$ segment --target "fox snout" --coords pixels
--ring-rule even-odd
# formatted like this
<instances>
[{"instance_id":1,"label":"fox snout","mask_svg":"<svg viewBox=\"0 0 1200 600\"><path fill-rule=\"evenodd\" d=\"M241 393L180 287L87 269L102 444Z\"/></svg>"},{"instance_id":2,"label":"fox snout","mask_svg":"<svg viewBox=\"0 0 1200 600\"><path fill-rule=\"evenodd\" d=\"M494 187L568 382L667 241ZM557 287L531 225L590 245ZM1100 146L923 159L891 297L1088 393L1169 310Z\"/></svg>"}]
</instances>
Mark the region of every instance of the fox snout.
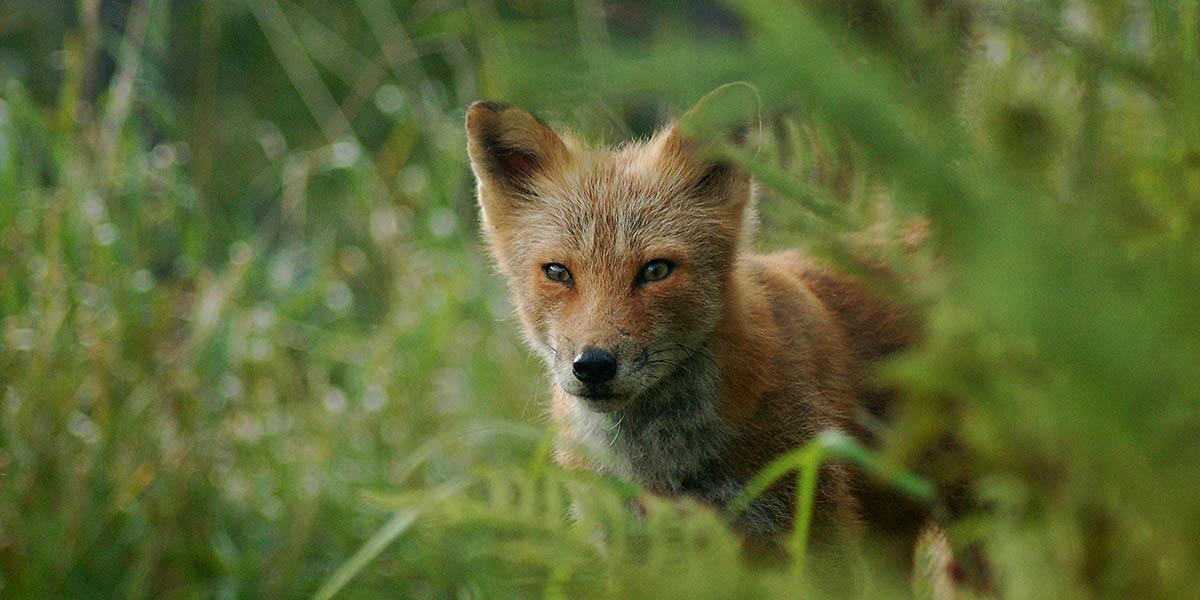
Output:
<instances>
[{"instance_id":1,"label":"fox snout","mask_svg":"<svg viewBox=\"0 0 1200 600\"><path fill-rule=\"evenodd\" d=\"M566 393L583 399L596 410L611 410L618 404L623 404L624 400L639 390L636 382L639 378L634 369L619 358L617 349L592 343L588 343L579 348L573 355L569 354L554 369L558 384Z\"/></svg>"},{"instance_id":2,"label":"fox snout","mask_svg":"<svg viewBox=\"0 0 1200 600\"><path fill-rule=\"evenodd\" d=\"M575 357L572 363L572 373L577 380L589 386L595 386L612 380L617 372L617 359L611 352L595 347L586 347Z\"/></svg>"},{"instance_id":3,"label":"fox snout","mask_svg":"<svg viewBox=\"0 0 1200 600\"><path fill-rule=\"evenodd\" d=\"M641 342L625 339L615 340L609 344L589 342L561 354L549 356L553 377L563 392L579 399L593 410L604 412L617 411L642 398L647 391L658 385L673 371L681 368L689 358L686 345L680 343L661 341ZM557 344L560 351L571 346L570 342Z\"/></svg>"}]
</instances>

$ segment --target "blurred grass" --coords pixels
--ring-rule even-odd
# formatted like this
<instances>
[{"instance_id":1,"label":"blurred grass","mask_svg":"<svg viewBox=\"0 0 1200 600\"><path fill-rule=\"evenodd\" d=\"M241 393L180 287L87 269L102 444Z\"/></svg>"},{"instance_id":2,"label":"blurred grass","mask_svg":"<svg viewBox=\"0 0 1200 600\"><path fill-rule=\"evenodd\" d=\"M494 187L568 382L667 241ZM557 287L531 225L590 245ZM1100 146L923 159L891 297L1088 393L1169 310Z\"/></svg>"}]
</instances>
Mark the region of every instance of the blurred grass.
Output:
<instances>
[{"instance_id":1,"label":"blurred grass","mask_svg":"<svg viewBox=\"0 0 1200 600\"><path fill-rule=\"evenodd\" d=\"M950 524L955 545L981 544L993 565L994 595L1009 597L1196 597L1200 591L1200 353L1200 69L1197 2L1100 3L870 2L835 3L418 2L283 0L36 3L17 0L0 9L0 597L305 597L341 586L338 597L782 597L802 594L788 574L739 567L736 544L709 511L653 500L645 522L625 508L636 490L548 465L541 370L517 340L508 300L477 244L474 202L461 133L463 107L476 98L504 98L604 142L646 133L720 83L744 79L759 88L767 127L753 167L767 188L761 202L767 246L804 245L835 262L867 250L892 260L930 324L925 346L888 365L881 376L905 388L912 404L881 451L886 460L909 464L939 431L956 429L971 457L960 465L986 509ZM929 218L930 247L911 256L895 241L912 215ZM908 575L879 568L864 594L906 595ZM941 409L947 395L961 402L954 416ZM573 501L583 523L566 518Z\"/></svg>"}]
</instances>

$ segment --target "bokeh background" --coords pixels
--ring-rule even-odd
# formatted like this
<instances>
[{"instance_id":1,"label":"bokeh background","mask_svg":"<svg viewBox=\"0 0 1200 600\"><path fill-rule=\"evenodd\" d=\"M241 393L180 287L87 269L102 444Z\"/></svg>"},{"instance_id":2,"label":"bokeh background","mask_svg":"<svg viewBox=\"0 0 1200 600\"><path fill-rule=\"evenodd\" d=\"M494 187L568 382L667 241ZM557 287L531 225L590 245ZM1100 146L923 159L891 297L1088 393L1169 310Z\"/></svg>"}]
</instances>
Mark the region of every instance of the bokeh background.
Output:
<instances>
[{"instance_id":1,"label":"bokeh background","mask_svg":"<svg viewBox=\"0 0 1200 600\"><path fill-rule=\"evenodd\" d=\"M1200 597L1200 12L1197 0L996 2L959 0L740 2L329 0L1 0L0 5L0 598L191 598L792 597L804 589L786 569L747 568L716 515L683 502L637 518L623 504L637 490L551 465L544 375L518 339L510 304L480 245L462 124L466 105L482 97L513 102L601 144L647 135L722 82L749 81L760 93L763 128L747 164L762 182L763 248L801 246L847 268L864 255L890 263L929 326L922 346L886 365L877 376L902 390L910 403L875 458L915 468L922 450L950 430L963 449L952 468L967 478L978 508L947 524L955 547L981 549L988 561L987 595L1012 598ZM910 574L879 568L866 595L906 595ZM594 505L590 522L575 525L565 515L568 503Z\"/></svg>"}]
</instances>

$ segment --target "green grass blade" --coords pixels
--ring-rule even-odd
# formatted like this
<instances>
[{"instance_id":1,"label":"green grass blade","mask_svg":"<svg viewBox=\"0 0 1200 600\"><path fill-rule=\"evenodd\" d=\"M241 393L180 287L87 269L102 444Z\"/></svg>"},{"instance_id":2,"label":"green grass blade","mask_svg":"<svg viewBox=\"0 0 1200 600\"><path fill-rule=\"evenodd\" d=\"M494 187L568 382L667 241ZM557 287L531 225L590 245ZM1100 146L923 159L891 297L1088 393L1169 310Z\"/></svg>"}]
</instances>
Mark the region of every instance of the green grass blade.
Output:
<instances>
[{"instance_id":1,"label":"green grass blade","mask_svg":"<svg viewBox=\"0 0 1200 600\"><path fill-rule=\"evenodd\" d=\"M820 465L823 461L826 454L825 448L817 443L806 448L802 458L797 485L797 515L792 534L792 547L794 554L793 569L799 573L803 573L805 563L807 543L811 525Z\"/></svg>"},{"instance_id":2,"label":"green grass blade","mask_svg":"<svg viewBox=\"0 0 1200 600\"><path fill-rule=\"evenodd\" d=\"M384 548L412 526L418 515L418 511L414 509L404 509L396 512L388 522L379 530L345 563L328 579L314 595L312 600L327 600L331 598L339 591L360 571L370 562L382 552Z\"/></svg>"},{"instance_id":3,"label":"green grass blade","mask_svg":"<svg viewBox=\"0 0 1200 600\"><path fill-rule=\"evenodd\" d=\"M918 475L898 465L888 463L880 459L879 455L864 446L860 442L841 432L829 429L818 436L817 441L834 456L850 461L881 481L911 498L923 502L931 502L936 498L936 488L932 483Z\"/></svg>"}]
</instances>

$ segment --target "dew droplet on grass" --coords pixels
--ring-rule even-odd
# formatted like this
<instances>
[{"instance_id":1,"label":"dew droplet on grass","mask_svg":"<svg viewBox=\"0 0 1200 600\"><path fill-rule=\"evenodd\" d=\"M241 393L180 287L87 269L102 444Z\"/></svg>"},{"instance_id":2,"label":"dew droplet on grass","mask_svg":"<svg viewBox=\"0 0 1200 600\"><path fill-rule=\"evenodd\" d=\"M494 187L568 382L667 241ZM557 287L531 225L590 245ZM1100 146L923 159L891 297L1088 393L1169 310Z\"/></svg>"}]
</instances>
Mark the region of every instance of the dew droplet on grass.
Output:
<instances>
[{"instance_id":1,"label":"dew droplet on grass","mask_svg":"<svg viewBox=\"0 0 1200 600\"><path fill-rule=\"evenodd\" d=\"M414 197L418 196L424 193L428 187L429 181L428 171L422 166L415 164L410 164L399 173L398 180L401 189L407 196Z\"/></svg>"},{"instance_id":2,"label":"dew droplet on grass","mask_svg":"<svg viewBox=\"0 0 1200 600\"><path fill-rule=\"evenodd\" d=\"M402 110L407 104L407 98L402 90L397 86L393 84L385 84L377 88L373 98L375 105L382 113L390 116L394 116Z\"/></svg>"},{"instance_id":3,"label":"dew droplet on grass","mask_svg":"<svg viewBox=\"0 0 1200 600\"><path fill-rule=\"evenodd\" d=\"M345 411L347 403L346 397L343 391L339 388L331 385L325 393L323 399L323 404L328 411L335 414L339 414Z\"/></svg>"},{"instance_id":4,"label":"dew droplet on grass","mask_svg":"<svg viewBox=\"0 0 1200 600\"><path fill-rule=\"evenodd\" d=\"M140 269L132 277L131 286L135 291L143 293L152 289L155 283L152 275L147 269Z\"/></svg>"},{"instance_id":5,"label":"dew droplet on grass","mask_svg":"<svg viewBox=\"0 0 1200 600\"><path fill-rule=\"evenodd\" d=\"M240 395L243 389L241 380L237 377L233 375L226 375L222 380L220 386L220 392L223 397L227 399L231 399Z\"/></svg>"},{"instance_id":6,"label":"dew droplet on grass","mask_svg":"<svg viewBox=\"0 0 1200 600\"><path fill-rule=\"evenodd\" d=\"M346 168L356 163L361 155L361 150L357 142L351 139L344 139L335 143L331 148L330 162L333 167L338 168Z\"/></svg>"},{"instance_id":7,"label":"dew droplet on grass","mask_svg":"<svg viewBox=\"0 0 1200 600\"><path fill-rule=\"evenodd\" d=\"M253 257L253 251L250 245L244 241L240 240L230 245L230 263L235 266L242 266L250 262Z\"/></svg>"},{"instance_id":8,"label":"dew droplet on grass","mask_svg":"<svg viewBox=\"0 0 1200 600\"><path fill-rule=\"evenodd\" d=\"M441 239L445 239L454 233L457 227L457 219L453 212L445 208L441 208L434 211L430 216L428 222L429 228L434 235Z\"/></svg>"},{"instance_id":9,"label":"dew droplet on grass","mask_svg":"<svg viewBox=\"0 0 1200 600\"><path fill-rule=\"evenodd\" d=\"M325 302L326 306L335 311L341 311L350 307L353 302L353 296L351 291L347 285L339 280L331 284L327 290L325 296Z\"/></svg>"},{"instance_id":10,"label":"dew droplet on grass","mask_svg":"<svg viewBox=\"0 0 1200 600\"><path fill-rule=\"evenodd\" d=\"M94 237L97 244L101 246L107 246L112 244L117 238L117 232L115 226L111 223L101 223L94 228Z\"/></svg>"},{"instance_id":11,"label":"dew droplet on grass","mask_svg":"<svg viewBox=\"0 0 1200 600\"><path fill-rule=\"evenodd\" d=\"M167 168L176 162L176 151L173 145L165 143L159 143L153 148L149 154L148 160L151 167L157 170L162 170Z\"/></svg>"},{"instance_id":12,"label":"dew droplet on grass","mask_svg":"<svg viewBox=\"0 0 1200 600\"><path fill-rule=\"evenodd\" d=\"M96 423L83 413L76 411L69 417L68 428L69 432L87 443L94 443L100 438L101 432Z\"/></svg>"},{"instance_id":13,"label":"dew droplet on grass","mask_svg":"<svg viewBox=\"0 0 1200 600\"><path fill-rule=\"evenodd\" d=\"M90 224L95 225L102 223L108 214L102 198L95 190L88 190L84 195L80 206L85 218Z\"/></svg>"}]
</instances>

